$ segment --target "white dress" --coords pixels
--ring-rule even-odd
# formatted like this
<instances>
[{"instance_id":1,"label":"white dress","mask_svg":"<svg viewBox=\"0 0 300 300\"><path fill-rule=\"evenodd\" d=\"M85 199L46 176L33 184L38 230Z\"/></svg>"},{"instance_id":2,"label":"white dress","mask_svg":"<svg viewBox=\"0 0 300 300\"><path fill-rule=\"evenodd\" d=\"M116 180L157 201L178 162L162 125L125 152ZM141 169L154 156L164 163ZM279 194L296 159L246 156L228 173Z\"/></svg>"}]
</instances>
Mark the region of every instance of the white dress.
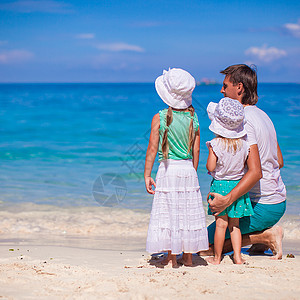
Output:
<instances>
[{"instance_id":1,"label":"white dress","mask_svg":"<svg viewBox=\"0 0 300 300\"><path fill-rule=\"evenodd\" d=\"M147 239L146 250L150 253L157 253L171 249L172 254L189 253L195 253L199 251L208 249L208 239L205 216L197 173L193 166L192 160L180 160L169 159L161 161L159 166L156 178L156 188L152 208Z\"/></svg>"}]
</instances>

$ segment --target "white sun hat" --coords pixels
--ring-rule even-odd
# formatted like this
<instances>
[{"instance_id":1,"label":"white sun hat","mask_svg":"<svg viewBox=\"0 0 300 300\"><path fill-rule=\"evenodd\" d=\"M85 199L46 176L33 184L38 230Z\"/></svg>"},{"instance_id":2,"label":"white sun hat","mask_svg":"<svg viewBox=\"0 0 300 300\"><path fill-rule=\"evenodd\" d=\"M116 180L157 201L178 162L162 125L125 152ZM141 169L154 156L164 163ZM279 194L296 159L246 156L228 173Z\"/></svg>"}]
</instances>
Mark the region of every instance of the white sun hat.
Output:
<instances>
[{"instance_id":1,"label":"white sun hat","mask_svg":"<svg viewBox=\"0 0 300 300\"><path fill-rule=\"evenodd\" d=\"M189 107L192 103L192 93L196 85L194 77L186 71L182 69L177 68L173 68L168 71L164 70L162 75L157 78L155 82L155 87L158 94L163 101L169 106L176 109L184 109Z\"/></svg>"},{"instance_id":2,"label":"white sun hat","mask_svg":"<svg viewBox=\"0 0 300 300\"><path fill-rule=\"evenodd\" d=\"M210 102L207 108L207 112L210 119L212 121L209 127L210 130L216 134L226 138L240 138L246 135L247 133L244 127L245 122L244 113L244 108L242 104L238 101L228 97L220 99L219 103Z\"/></svg>"}]
</instances>

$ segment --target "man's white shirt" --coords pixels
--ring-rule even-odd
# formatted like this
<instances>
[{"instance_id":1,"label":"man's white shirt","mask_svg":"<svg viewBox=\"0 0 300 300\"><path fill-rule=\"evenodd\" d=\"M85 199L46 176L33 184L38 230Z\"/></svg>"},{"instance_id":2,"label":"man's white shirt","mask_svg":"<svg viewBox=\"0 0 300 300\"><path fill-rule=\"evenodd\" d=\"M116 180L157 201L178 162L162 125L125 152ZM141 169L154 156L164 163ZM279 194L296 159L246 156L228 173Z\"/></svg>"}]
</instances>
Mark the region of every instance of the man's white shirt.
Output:
<instances>
[{"instance_id":1,"label":"man's white shirt","mask_svg":"<svg viewBox=\"0 0 300 300\"><path fill-rule=\"evenodd\" d=\"M274 126L268 115L256 106L247 106L244 108L246 121L245 127L247 132L247 141L250 146L256 144L257 144L262 168L262 177L249 192L251 201L266 204L275 204L283 202L286 198L286 189L281 177L279 167L277 155L277 138Z\"/></svg>"}]
</instances>

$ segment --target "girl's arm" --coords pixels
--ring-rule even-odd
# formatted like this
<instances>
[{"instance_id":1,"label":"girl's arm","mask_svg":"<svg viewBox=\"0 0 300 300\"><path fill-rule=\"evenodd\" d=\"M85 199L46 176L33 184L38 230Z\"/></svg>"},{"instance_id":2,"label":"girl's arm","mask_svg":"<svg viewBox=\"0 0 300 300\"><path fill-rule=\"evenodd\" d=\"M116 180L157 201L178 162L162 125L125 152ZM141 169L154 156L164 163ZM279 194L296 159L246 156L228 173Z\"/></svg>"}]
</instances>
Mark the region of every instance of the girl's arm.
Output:
<instances>
[{"instance_id":1,"label":"girl's arm","mask_svg":"<svg viewBox=\"0 0 300 300\"><path fill-rule=\"evenodd\" d=\"M151 177L151 173L155 159L157 153L159 142L159 135L160 119L159 114L155 114L152 120L150 137L146 155L145 164L144 176L146 189L148 193L153 194L156 192L151 188L153 184L155 188L156 186L155 182Z\"/></svg>"},{"instance_id":2,"label":"girl's arm","mask_svg":"<svg viewBox=\"0 0 300 300\"><path fill-rule=\"evenodd\" d=\"M193 143L192 153L193 157L192 162L193 160L193 165L196 171L197 171L199 161L200 145L200 130L199 127L195 134L194 145Z\"/></svg>"},{"instance_id":3,"label":"girl's arm","mask_svg":"<svg viewBox=\"0 0 300 300\"><path fill-rule=\"evenodd\" d=\"M217 162L217 157L214 152L211 146L209 146L209 155L208 155L206 167L209 172L213 172L215 170Z\"/></svg>"},{"instance_id":4,"label":"girl's arm","mask_svg":"<svg viewBox=\"0 0 300 300\"><path fill-rule=\"evenodd\" d=\"M224 196L216 193L208 193L207 200L209 204L211 211L216 213L214 215L216 216L235 201L240 197L246 193L254 186L256 182L262 178L262 174L259 153L257 144L255 144L250 146L250 152L247 161L248 171L243 177L235 188L228 194ZM213 200L208 198L210 195L213 196Z\"/></svg>"},{"instance_id":5,"label":"girl's arm","mask_svg":"<svg viewBox=\"0 0 300 300\"><path fill-rule=\"evenodd\" d=\"M278 142L277 143L277 155L278 159L279 169L283 167L284 165L283 156L280 148Z\"/></svg>"}]
</instances>

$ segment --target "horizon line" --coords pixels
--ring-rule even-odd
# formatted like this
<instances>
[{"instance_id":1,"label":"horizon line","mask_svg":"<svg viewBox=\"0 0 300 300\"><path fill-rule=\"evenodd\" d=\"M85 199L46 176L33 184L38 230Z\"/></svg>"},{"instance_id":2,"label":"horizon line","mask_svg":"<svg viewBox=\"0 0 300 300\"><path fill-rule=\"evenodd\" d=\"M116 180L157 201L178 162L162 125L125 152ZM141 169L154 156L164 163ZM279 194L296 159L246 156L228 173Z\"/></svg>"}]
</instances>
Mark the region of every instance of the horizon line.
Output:
<instances>
[{"instance_id":1,"label":"horizon line","mask_svg":"<svg viewBox=\"0 0 300 300\"><path fill-rule=\"evenodd\" d=\"M34 81L30 82L0 82L0 85L9 84L154 84L154 81L152 82L147 81L143 82L133 82L135 81L129 82L123 82L119 81L113 82L114 81L104 82L99 82L87 81L89 82L75 81L72 82L64 81L57 82L53 81L54 82L49 81L37 82ZM300 82L281 82L277 81L272 82L266 81L261 81L257 83L260 84L260 83L267 84L300 84ZM200 81L196 81L198 87L199 86L220 85L222 85L222 82L217 82L213 83L205 84L205 82Z\"/></svg>"}]
</instances>

